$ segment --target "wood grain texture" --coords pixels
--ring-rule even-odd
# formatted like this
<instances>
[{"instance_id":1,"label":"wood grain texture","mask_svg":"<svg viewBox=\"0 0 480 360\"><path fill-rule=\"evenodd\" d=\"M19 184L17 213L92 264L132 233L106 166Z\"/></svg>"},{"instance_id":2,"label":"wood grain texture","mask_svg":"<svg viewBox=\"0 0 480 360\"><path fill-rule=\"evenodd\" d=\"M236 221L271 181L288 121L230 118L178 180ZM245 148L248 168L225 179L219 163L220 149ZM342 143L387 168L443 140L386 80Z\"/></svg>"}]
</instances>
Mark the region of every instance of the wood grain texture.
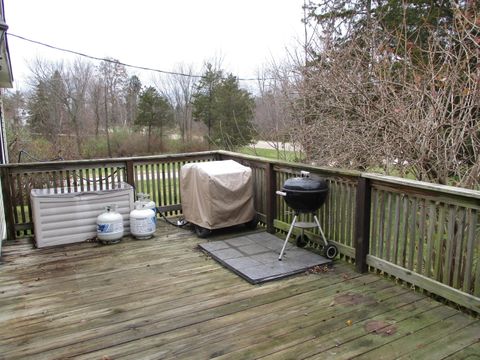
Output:
<instances>
[{"instance_id":1,"label":"wood grain texture","mask_svg":"<svg viewBox=\"0 0 480 360\"><path fill-rule=\"evenodd\" d=\"M198 243L208 241L197 238L189 229L179 229L160 221L154 239L140 241L125 237L120 244L105 246L95 243L84 243L35 250L26 239L4 246L0 275L0 359L161 359L205 359L209 358L250 359L264 356L268 358L350 358L354 356L387 359L402 355L414 358L417 351L428 358L427 346L439 359L456 353L469 354L477 350L480 321L375 274L358 274L350 264L337 260L332 268L255 286L246 282L197 250ZM209 242L243 233L243 228L217 232ZM432 342L438 342L437 347L428 346Z\"/></svg>"}]
</instances>

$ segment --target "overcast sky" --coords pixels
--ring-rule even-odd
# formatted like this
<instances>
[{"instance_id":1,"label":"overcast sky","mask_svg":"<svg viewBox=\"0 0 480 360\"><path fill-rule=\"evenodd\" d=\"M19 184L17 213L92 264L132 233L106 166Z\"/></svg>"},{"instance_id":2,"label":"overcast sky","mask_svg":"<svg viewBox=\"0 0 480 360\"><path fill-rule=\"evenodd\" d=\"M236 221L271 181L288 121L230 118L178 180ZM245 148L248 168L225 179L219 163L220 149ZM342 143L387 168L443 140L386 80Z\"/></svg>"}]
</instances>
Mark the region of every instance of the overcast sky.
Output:
<instances>
[{"instance_id":1,"label":"overcast sky","mask_svg":"<svg viewBox=\"0 0 480 360\"><path fill-rule=\"evenodd\" d=\"M113 57L125 63L171 71L179 63L194 64L199 72L205 60L221 56L223 60L223 68L242 78L255 77L258 69L273 58L278 60L286 56L286 48L297 46L302 36L303 0L137 0L133 1L121 0L4 0L6 20L9 27L8 32L34 40L99 57ZM51 59L72 58L65 54L9 36L8 38L14 76L20 86L26 73L26 62L36 57ZM143 80L151 75L139 73Z\"/></svg>"}]
</instances>

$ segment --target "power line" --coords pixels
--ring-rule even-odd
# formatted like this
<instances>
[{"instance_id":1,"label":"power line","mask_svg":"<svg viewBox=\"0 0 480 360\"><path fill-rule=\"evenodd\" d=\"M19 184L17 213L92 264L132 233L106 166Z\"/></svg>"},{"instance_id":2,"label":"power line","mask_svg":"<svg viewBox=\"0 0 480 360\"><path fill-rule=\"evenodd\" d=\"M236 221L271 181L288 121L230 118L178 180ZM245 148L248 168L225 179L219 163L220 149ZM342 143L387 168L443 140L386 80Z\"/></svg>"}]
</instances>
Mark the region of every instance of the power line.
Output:
<instances>
[{"instance_id":1,"label":"power line","mask_svg":"<svg viewBox=\"0 0 480 360\"><path fill-rule=\"evenodd\" d=\"M107 62L122 65L126 67L142 70L150 71L170 75L174 75L187 77L194 78L203 78L203 75L189 74L179 72L169 71L153 68L135 65L124 63L114 59L94 56L80 52L59 47L34 40L18 35L10 33L7 33L8 36L12 36L19 39L55 50L72 54L94 60ZM243 81L251 81L272 80L276 80L273 78L241 78L237 77L238 80Z\"/></svg>"}]
</instances>

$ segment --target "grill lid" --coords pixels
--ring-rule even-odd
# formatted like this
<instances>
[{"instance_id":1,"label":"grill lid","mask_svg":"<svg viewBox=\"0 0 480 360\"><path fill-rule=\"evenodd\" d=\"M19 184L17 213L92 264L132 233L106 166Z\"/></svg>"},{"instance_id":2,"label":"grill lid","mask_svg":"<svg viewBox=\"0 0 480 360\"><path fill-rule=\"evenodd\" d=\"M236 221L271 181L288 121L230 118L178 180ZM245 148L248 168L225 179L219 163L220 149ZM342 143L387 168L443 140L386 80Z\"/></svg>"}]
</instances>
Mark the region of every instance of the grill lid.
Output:
<instances>
[{"instance_id":1,"label":"grill lid","mask_svg":"<svg viewBox=\"0 0 480 360\"><path fill-rule=\"evenodd\" d=\"M294 178L290 178L285 181L283 186L283 190L286 191L290 190L291 191L317 191L329 189L326 181L322 179L318 178L308 177L296 177Z\"/></svg>"}]
</instances>

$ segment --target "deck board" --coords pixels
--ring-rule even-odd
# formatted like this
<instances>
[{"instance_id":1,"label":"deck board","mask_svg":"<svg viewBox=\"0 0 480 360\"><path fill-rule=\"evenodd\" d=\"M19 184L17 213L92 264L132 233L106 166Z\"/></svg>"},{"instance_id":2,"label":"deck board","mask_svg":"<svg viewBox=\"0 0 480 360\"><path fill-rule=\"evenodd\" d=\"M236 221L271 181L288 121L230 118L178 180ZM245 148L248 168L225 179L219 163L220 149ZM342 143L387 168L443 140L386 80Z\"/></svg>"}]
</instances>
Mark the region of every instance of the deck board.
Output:
<instances>
[{"instance_id":1,"label":"deck board","mask_svg":"<svg viewBox=\"0 0 480 360\"><path fill-rule=\"evenodd\" d=\"M147 359L180 358L203 359L216 357L228 359L248 359L264 357L273 359L328 358L372 358L389 359L398 356L417 358L434 354L433 358L467 358L478 350L480 327L479 320L374 274L357 274L350 265L337 260L332 268L316 273L304 274L260 285L252 285L221 266L197 249L198 244L205 241L197 238L188 230L174 228L160 222L155 238L144 242L127 239L116 245L105 246L95 243L86 243L36 250L28 242L4 246L0 267L0 359L60 359L67 358L90 359ZM232 234L225 234L214 237L218 239Z\"/></svg>"}]
</instances>

